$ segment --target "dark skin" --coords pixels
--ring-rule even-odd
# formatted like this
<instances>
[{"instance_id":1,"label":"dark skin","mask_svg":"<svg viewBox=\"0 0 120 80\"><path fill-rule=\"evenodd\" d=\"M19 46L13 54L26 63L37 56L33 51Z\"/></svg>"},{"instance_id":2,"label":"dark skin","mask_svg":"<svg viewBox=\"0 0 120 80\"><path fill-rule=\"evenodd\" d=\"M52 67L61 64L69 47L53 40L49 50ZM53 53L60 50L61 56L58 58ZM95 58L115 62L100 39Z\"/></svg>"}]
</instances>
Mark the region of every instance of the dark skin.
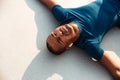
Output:
<instances>
[{"instance_id":1,"label":"dark skin","mask_svg":"<svg viewBox=\"0 0 120 80\"><path fill-rule=\"evenodd\" d=\"M69 32L68 28L64 27L65 26L68 24L62 25L63 26L62 28L60 27L56 28L48 37L47 39L47 43L56 51L61 50L59 49L65 48L67 50L71 47L73 46L71 45L79 36L80 30L79 30L77 25L75 24L69 23L69 28L73 29L72 30L72 34L71 31L70 34L66 36L66 33L69 33ZM100 61L99 61L111 74L114 78L114 80L120 80L120 59L115 52L111 51L104 51L104 53ZM40 0L40 2L47 6L50 10L51 10L54 5L58 4L56 1L58 0ZM119 27L120 29L120 26Z\"/></svg>"},{"instance_id":2,"label":"dark skin","mask_svg":"<svg viewBox=\"0 0 120 80\"><path fill-rule=\"evenodd\" d=\"M51 33L48 37L47 40L47 44L48 42L49 46L51 46L55 52L60 50L64 48L67 50L72 46L71 44L79 37L80 31L81 30L79 30L77 25L73 23L69 23L69 24L62 25L57 28L52 32Z\"/></svg>"}]
</instances>

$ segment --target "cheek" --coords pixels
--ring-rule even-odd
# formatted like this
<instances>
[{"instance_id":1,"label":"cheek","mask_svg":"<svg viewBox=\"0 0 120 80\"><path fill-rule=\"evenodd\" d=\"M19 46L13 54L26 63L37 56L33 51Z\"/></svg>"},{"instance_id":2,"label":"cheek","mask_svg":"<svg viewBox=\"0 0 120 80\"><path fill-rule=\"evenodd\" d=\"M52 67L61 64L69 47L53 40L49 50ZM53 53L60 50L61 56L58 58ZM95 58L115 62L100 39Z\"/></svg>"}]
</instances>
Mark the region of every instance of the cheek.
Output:
<instances>
[{"instance_id":1,"label":"cheek","mask_svg":"<svg viewBox=\"0 0 120 80\"><path fill-rule=\"evenodd\" d=\"M68 42L73 43L74 39L75 41L75 36L74 35L70 35L68 38Z\"/></svg>"},{"instance_id":2,"label":"cheek","mask_svg":"<svg viewBox=\"0 0 120 80\"><path fill-rule=\"evenodd\" d=\"M68 43L72 42L73 39L71 35L69 36L67 36L63 37L63 42Z\"/></svg>"}]
</instances>

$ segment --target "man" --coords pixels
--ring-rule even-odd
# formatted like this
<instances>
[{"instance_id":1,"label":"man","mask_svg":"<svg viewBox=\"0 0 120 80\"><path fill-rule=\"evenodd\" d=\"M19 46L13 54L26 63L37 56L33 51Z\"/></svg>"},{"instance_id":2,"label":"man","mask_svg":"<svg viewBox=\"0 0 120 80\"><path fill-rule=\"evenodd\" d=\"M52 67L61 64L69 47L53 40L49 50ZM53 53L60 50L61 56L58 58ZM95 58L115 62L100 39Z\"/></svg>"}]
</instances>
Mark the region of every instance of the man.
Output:
<instances>
[{"instance_id":1,"label":"man","mask_svg":"<svg viewBox=\"0 0 120 80\"><path fill-rule=\"evenodd\" d=\"M58 4L55 0L40 0L40 2L41 2L45 5L51 10L53 14L60 24L48 37L46 43L47 41L47 46L49 50L53 53L58 55L65 51L70 49L71 48L73 44L85 50L90 56L91 57L99 61L102 65L106 67L111 74L112 74L115 79L116 80L120 80L120 59L115 53L111 51L107 51L103 50L100 46L100 44L104 36L108 31L110 29L114 26L119 25L120 23L120 1L118 0L99 0L93 1L89 4L81 7L75 8L64 8L59 5Z\"/></svg>"}]
</instances>

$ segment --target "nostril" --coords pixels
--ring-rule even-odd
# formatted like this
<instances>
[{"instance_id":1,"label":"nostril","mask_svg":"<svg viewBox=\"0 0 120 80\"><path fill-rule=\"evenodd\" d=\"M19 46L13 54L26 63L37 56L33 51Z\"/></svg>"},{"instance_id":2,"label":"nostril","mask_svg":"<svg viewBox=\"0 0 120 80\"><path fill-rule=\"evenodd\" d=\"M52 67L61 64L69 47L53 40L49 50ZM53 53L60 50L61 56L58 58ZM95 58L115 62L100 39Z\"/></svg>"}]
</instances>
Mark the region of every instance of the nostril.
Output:
<instances>
[{"instance_id":1,"label":"nostril","mask_svg":"<svg viewBox=\"0 0 120 80\"><path fill-rule=\"evenodd\" d=\"M56 32L55 34L54 32L55 38L57 36Z\"/></svg>"},{"instance_id":2,"label":"nostril","mask_svg":"<svg viewBox=\"0 0 120 80\"><path fill-rule=\"evenodd\" d=\"M55 34L51 33L51 36L54 37L54 35Z\"/></svg>"}]
</instances>

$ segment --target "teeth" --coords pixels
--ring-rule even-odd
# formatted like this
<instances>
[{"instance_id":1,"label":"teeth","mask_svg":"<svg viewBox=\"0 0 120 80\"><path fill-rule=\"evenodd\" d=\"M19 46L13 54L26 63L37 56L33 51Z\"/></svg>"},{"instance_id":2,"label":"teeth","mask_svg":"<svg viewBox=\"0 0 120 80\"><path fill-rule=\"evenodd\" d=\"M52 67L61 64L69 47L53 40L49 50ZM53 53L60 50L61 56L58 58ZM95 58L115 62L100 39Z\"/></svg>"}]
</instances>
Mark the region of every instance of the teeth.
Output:
<instances>
[{"instance_id":1,"label":"teeth","mask_svg":"<svg viewBox=\"0 0 120 80\"><path fill-rule=\"evenodd\" d=\"M67 32L69 30L65 27L62 28Z\"/></svg>"},{"instance_id":2,"label":"teeth","mask_svg":"<svg viewBox=\"0 0 120 80\"><path fill-rule=\"evenodd\" d=\"M67 30L70 31L72 29L70 27L66 26Z\"/></svg>"},{"instance_id":3,"label":"teeth","mask_svg":"<svg viewBox=\"0 0 120 80\"><path fill-rule=\"evenodd\" d=\"M60 33L65 34L69 33L71 30L71 29L67 24L66 26L62 27L59 29Z\"/></svg>"},{"instance_id":4,"label":"teeth","mask_svg":"<svg viewBox=\"0 0 120 80\"><path fill-rule=\"evenodd\" d=\"M62 30L65 34L68 30L64 27L63 26Z\"/></svg>"}]
</instances>

